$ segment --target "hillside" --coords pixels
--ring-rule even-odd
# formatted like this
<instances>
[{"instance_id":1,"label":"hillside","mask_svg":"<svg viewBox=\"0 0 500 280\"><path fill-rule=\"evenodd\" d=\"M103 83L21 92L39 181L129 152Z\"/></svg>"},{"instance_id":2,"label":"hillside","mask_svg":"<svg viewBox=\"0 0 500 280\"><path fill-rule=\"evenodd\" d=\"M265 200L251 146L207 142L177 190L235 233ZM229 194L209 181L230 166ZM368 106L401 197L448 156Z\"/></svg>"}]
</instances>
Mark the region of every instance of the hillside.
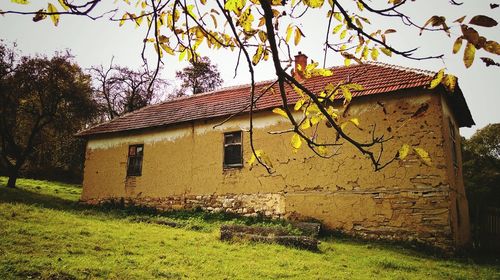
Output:
<instances>
[{"instance_id":1,"label":"hillside","mask_svg":"<svg viewBox=\"0 0 500 280\"><path fill-rule=\"evenodd\" d=\"M280 222L240 219L223 215L209 215L199 212L179 212L162 215L151 213L144 209L123 209L114 205L99 208L83 206L77 203L81 190L80 186L43 181L19 179L17 189L5 189L6 178L0 178L0 279L156 279L160 278L175 279L398 279L500 279L500 264L498 260L480 264L471 259L445 259L394 245L373 244L340 238L328 237L321 240L320 252L311 252L276 245L227 243L219 241L218 227L223 223L258 223L270 226L287 226ZM161 219L175 222L180 226L175 228L143 222L152 219Z\"/></svg>"}]
</instances>

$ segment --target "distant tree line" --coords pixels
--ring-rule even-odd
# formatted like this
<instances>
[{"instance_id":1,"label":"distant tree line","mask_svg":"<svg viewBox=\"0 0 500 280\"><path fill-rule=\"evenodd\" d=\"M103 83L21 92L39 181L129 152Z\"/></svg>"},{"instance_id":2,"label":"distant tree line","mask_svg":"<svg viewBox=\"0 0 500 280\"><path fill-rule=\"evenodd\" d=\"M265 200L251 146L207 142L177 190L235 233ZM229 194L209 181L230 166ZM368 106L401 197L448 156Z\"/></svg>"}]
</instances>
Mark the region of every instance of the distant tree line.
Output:
<instances>
[{"instance_id":1,"label":"distant tree line","mask_svg":"<svg viewBox=\"0 0 500 280\"><path fill-rule=\"evenodd\" d=\"M39 56L22 56L14 46L10 47L0 41L0 175L9 176L8 186L14 187L18 176L73 182L82 182L86 140L74 137L75 133L82 129L105 121L109 121L126 113L134 111L150 104L159 102L165 97L170 98L187 94L212 90L222 84L216 66L211 65L209 58L202 58L176 74L182 81L182 88L171 94L167 94L167 82L145 67L136 70L113 64L113 59L108 67L96 66L86 70L81 69L74 61L70 53L56 53L53 57Z\"/></svg>"},{"instance_id":2,"label":"distant tree line","mask_svg":"<svg viewBox=\"0 0 500 280\"><path fill-rule=\"evenodd\" d=\"M463 139L463 175L471 212L472 213L482 206L489 206L500 207L500 122L494 124L490 124L479 130L469 139Z\"/></svg>"}]
</instances>

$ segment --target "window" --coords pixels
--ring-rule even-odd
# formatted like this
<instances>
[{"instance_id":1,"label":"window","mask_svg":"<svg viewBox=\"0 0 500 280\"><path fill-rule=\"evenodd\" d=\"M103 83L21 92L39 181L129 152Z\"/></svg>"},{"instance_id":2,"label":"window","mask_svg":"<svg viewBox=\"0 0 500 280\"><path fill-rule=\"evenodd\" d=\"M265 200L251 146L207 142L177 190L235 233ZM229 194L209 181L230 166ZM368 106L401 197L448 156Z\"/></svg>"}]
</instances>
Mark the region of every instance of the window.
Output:
<instances>
[{"instance_id":1,"label":"window","mask_svg":"<svg viewBox=\"0 0 500 280\"><path fill-rule=\"evenodd\" d=\"M223 164L224 168L239 167L243 166L242 147L242 134L240 130L236 132L226 133L224 135L224 160Z\"/></svg>"},{"instance_id":2,"label":"window","mask_svg":"<svg viewBox=\"0 0 500 280\"><path fill-rule=\"evenodd\" d=\"M458 172L458 164L456 142L456 132L455 127L450 118L449 120L450 140L451 149L452 155L452 160L455 172L456 175Z\"/></svg>"},{"instance_id":3,"label":"window","mask_svg":"<svg viewBox=\"0 0 500 280\"><path fill-rule=\"evenodd\" d=\"M128 176L141 176L142 172L143 150L144 148L142 144L139 145L130 145L128 151L127 177Z\"/></svg>"}]
</instances>

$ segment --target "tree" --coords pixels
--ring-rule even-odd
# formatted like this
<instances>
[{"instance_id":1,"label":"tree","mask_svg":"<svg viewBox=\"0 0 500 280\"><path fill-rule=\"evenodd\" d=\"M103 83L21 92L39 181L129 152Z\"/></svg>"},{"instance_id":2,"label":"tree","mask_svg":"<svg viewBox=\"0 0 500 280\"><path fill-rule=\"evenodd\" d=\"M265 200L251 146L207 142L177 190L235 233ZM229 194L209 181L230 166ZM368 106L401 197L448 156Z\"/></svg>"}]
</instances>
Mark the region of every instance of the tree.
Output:
<instances>
[{"instance_id":1,"label":"tree","mask_svg":"<svg viewBox=\"0 0 500 280\"><path fill-rule=\"evenodd\" d=\"M291 134L291 144L294 149L301 148L303 143L319 156L328 158L336 154L329 149L333 146L351 145L370 160L375 170L379 170L397 159L401 159L408 154L408 145L403 143L400 153L390 157L382 157L383 144L392 138L381 135L368 135L372 139L365 141L354 137L342 129L346 123L358 123L351 119L342 118L344 112L349 106L353 91L361 90L361 86L351 83L348 79L337 85L329 85L317 91L305 87L300 79L287 72L293 61L290 49L292 43L297 46L306 35L301 28L301 21L307 14L318 11L326 16L322 21L319 17L314 25L327 27L323 43L324 57L337 54L343 57L346 65L352 62L361 63L365 60L376 60L382 54L389 56L396 55L415 60L443 58L443 54L421 57L415 55L416 48L401 50L390 42L390 34L396 32L396 28L378 29L371 26L371 17L383 17L388 24L397 21L425 32L440 31L446 36L456 36L452 52L457 53L463 48L463 62L466 67L471 67L477 52L485 56L480 58L487 66L498 65L492 58L500 54L500 47L498 43L481 35L475 28L491 28L497 25L497 20L484 15L466 15L452 22L441 15L433 15L422 25L404 12L412 1L400 0L390 0L386 3L377 5L364 0L328 0L260 0L224 0L208 1L204 0L140 1L134 6L127 0L123 0L128 6L117 4L110 10L119 16L110 18L121 26L126 22L145 27L144 46L150 44L157 54L156 66L160 66L163 55L178 55L180 60L196 60L206 48L217 50L222 48L238 51L237 69L242 58L250 74L251 89L249 94L250 144L255 160L270 172L270 165L264 152L256 149L253 144L253 111L256 100L272 88L256 92L254 76L256 66L263 60L272 60L276 75L273 85L277 86L283 107L274 110L289 120L291 128L283 132ZM103 17L108 12L100 13L96 7L102 2L98 0L77 3L62 0L56 5L51 3L39 9L12 11L3 11L4 14L20 14L34 16L33 20L39 21L49 17L57 26L61 15L71 14L85 16L94 19ZM455 91L456 77L441 70L428 87L432 88L442 85L451 93ZM304 118L295 119L290 109L285 87L292 87L301 98L295 108L304 112ZM319 68L319 63L313 63L300 70L300 77L327 76L332 74L330 69ZM314 125L325 124L339 136L324 142L319 142ZM335 110L334 96L342 96L345 105L339 110ZM414 151L425 161L427 153L420 148ZM451 0L448 5L457 7L462 4ZM29 1L14 1L25 5ZM498 5L490 4L492 10Z\"/></svg>"},{"instance_id":2,"label":"tree","mask_svg":"<svg viewBox=\"0 0 500 280\"><path fill-rule=\"evenodd\" d=\"M0 159L7 170L9 177L7 187L14 187L20 170L27 162L37 147L46 140L47 135L55 132L70 135L83 127L92 115L96 106L91 99L90 77L84 74L80 68L72 62L70 56L58 54L51 58L41 57L22 57L18 59L14 51L1 46L0 50L0 71L2 75L0 81Z\"/></svg>"},{"instance_id":3,"label":"tree","mask_svg":"<svg viewBox=\"0 0 500 280\"><path fill-rule=\"evenodd\" d=\"M93 67L90 69L96 89L94 93L94 99L98 102L101 114L104 120L110 120L125 113L136 110L160 100L162 92L164 92L167 82L159 78L154 79L155 71L149 71L146 66L143 69L133 70L126 67L117 66L111 61L110 65L106 70L103 66Z\"/></svg>"},{"instance_id":4,"label":"tree","mask_svg":"<svg viewBox=\"0 0 500 280\"><path fill-rule=\"evenodd\" d=\"M222 85L223 81L220 77L220 74L218 70L216 65L213 65L208 57L202 57L195 60L193 59L190 66L185 67L182 71L176 71L176 77L181 79L182 83L180 93L179 95L184 95L187 90L189 90L191 94L197 94L214 90Z\"/></svg>"},{"instance_id":5,"label":"tree","mask_svg":"<svg viewBox=\"0 0 500 280\"><path fill-rule=\"evenodd\" d=\"M482 205L500 206L500 202L498 198L500 197L500 123L490 124L479 130L469 139L463 139L463 172L466 190L471 204L471 210Z\"/></svg>"}]
</instances>

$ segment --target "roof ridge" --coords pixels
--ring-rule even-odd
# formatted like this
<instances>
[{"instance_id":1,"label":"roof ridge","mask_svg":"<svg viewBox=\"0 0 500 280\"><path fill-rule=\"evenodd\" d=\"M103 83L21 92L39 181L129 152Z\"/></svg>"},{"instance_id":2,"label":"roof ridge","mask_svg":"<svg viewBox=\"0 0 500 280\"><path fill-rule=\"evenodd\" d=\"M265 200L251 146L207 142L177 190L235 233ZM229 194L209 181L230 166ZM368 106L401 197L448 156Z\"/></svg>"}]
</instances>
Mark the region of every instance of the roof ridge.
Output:
<instances>
[{"instance_id":1,"label":"roof ridge","mask_svg":"<svg viewBox=\"0 0 500 280\"><path fill-rule=\"evenodd\" d=\"M415 73L422 74L433 77L437 72L429 70L422 69L409 67L405 67L403 66L386 63L377 61L367 61L363 63L377 65L398 70L406 71L410 71Z\"/></svg>"}]
</instances>

